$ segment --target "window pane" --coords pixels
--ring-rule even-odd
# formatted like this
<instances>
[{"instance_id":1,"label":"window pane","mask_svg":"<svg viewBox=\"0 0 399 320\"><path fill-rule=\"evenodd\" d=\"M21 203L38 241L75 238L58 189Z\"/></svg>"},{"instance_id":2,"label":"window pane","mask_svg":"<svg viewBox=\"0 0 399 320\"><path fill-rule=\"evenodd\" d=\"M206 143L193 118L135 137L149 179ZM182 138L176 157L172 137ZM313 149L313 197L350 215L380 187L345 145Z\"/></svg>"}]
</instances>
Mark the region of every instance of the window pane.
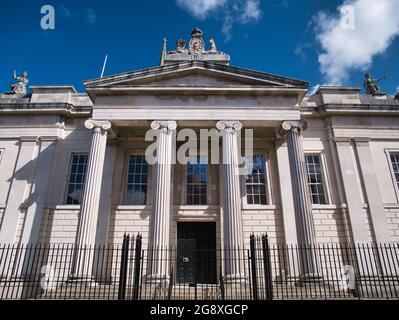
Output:
<instances>
[{"instance_id":1,"label":"window pane","mask_svg":"<svg viewBox=\"0 0 399 320\"><path fill-rule=\"evenodd\" d=\"M127 184L125 200L125 204L136 205L145 205L147 196L147 181L148 177L147 173L148 169L148 165L145 160L145 156L130 156L129 158L127 178Z\"/></svg>"},{"instance_id":2,"label":"window pane","mask_svg":"<svg viewBox=\"0 0 399 320\"><path fill-rule=\"evenodd\" d=\"M319 155L305 155L306 165L307 169L308 181L309 188L312 201L313 204L326 204L326 199L325 195L324 186L321 167L321 160Z\"/></svg>"},{"instance_id":3,"label":"window pane","mask_svg":"<svg viewBox=\"0 0 399 320\"><path fill-rule=\"evenodd\" d=\"M186 203L189 205L207 205L207 161L206 157L197 156L195 157L189 157L186 170Z\"/></svg>"},{"instance_id":4,"label":"window pane","mask_svg":"<svg viewBox=\"0 0 399 320\"><path fill-rule=\"evenodd\" d=\"M392 164L393 171L395 178L396 181L395 182L398 188L399 188L399 152L394 152L396 153L391 153L390 156Z\"/></svg>"},{"instance_id":5,"label":"window pane","mask_svg":"<svg viewBox=\"0 0 399 320\"><path fill-rule=\"evenodd\" d=\"M81 204L83 196L83 192L87 167L88 154L72 154L71 159L69 172L68 177L68 182L66 198L65 203L68 204Z\"/></svg>"},{"instance_id":6,"label":"window pane","mask_svg":"<svg viewBox=\"0 0 399 320\"><path fill-rule=\"evenodd\" d=\"M267 204L266 187L266 182L265 161L263 155L255 155L246 158L245 169L245 173L247 204L260 204L264 205Z\"/></svg>"}]
</instances>

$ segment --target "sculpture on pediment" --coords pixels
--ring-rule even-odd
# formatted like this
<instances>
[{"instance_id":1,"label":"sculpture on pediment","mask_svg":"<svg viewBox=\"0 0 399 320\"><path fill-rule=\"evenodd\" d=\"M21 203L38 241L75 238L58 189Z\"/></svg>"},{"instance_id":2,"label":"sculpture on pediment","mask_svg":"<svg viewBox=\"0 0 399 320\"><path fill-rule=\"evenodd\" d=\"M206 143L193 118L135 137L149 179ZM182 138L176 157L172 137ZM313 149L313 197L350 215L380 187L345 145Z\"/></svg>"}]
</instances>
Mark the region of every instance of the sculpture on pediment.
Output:
<instances>
[{"instance_id":1,"label":"sculpture on pediment","mask_svg":"<svg viewBox=\"0 0 399 320\"><path fill-rule=\"evenodd\" d=\"M164 39L161 56L160 63L161 66L164 66L165 64L174 63L181 61L210 61L222 64L228 65L230 60L230 56L221 51L218 51L214 38L212 37L209 38L209 49L204 41L203 36L203 32L199 28L195 28L191 33L190 41L181 40L177 41L176 45L176 49L171 51L167 51L166 44L166 40Z\"/></svg>"},{"instance_id":2,"label":"sculpture on pediment","mask_svg":"<svg viewBox=\"0 0 399 320\"><path fill-rule=\"evenodd\" d=\"M380 79L373 79L370 73L366 73L364 83L364 87L366 91L367 94L376 95L381 94L381 92L380 87L376 84L379 82L386 79L386 76Z\"/></svg>"},{"instance_id":3,"label":"sculpture on pediment","mask_svg":"<svg viewBox=\"0 0 399 320\"><path fill-rule=\"evenodd\" d=\"M14 70L13 77L13 79L17 81L16 83L11 85L10 87L12 95L13 94L22 94L27 93L27 88L26 88L29 81L27 78L28 77L28 73L25 71L19 76L17 78L16 74L16 70Z\"/></svg>"},{"instance_id":4,"label":"sculpture on pediment","mask_svg":"<svg viewBox=\"0 0 399 320\"><path fill-rule=\"evenodd\" d=\"M192 32L191 35L191 39L189 45L190 54L192 54L196 55L205 53L205 44L202 38L202 32L199 28L195 28Z\"/></svg>"},{"instance_id":5,"label":"sculpture on pediment","mask_svg":"<svg viewBox=\"0 0 399 320\"><path fill-rule=\"evenodd\" d=\"M209 42L210 46L210 50L207 52L210 54L217 54L217 51L216 44L213 37L210 37Z\"/></svg>"},{"instance_id":6,"label":"sculpture on pediment","mask_svg":"<svg viewBox=\"0 0 399 320\"><path fill-rule=\"evenodd\" d=\"M169 54L188 54L189 52L189 51L186 47L186 41L182 39L181 39L177 41L176 46L176 50L174 51L169 52Z\"/></svg>"},{"instance_id":7,"label":"sculpture on pediment","mask_svg":"<svg viewBox=\"0 0 399 320\"><path fill-rule=\"evenodd\" d=\"M206 51L205 48L205 43L202 37L203 33L199 28L195 28L191 34L191 38L189 44L189 48L186 48L186 41L183 39L178 40L176 44L176 50L170 51L169 50L168 54L189 54L193 55L206 54L218 54L217 47L216 49L216 44L213 37L210 37L209 42L210 46L210 50Z\"/></svg>"}]
</instances>

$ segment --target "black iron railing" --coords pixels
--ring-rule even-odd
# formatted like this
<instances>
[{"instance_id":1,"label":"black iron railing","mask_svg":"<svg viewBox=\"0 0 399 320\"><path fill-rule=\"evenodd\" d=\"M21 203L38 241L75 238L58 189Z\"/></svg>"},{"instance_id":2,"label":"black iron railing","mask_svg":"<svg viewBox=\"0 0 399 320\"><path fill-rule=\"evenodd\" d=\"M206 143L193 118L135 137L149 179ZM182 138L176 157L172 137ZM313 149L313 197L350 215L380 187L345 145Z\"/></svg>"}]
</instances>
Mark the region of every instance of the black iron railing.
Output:
<instances>
[{"instance_id":1,"label":"black iron railing","mask_svg":"<svg viewBox=\"0 0 399 320\"><path fill-rule=\"evenodd\" d=\"M258 287L260 299L399 299L399 244L321 244L310 246L301 246L269 244L266 236L253 240L257 252L262 249L262 259L257 259L256 267L258 271ZM303 256L312 255L315 266L311 267L316 271L310 274L303 271L309 268L303 261Z\"/></svg>"},{"instance_id":2,"label":"black iron railing","mask_svg":"<svg viewBox=\"0 0 399 320\"><path fill-rule=\"evenodd\" d=\"M374 245L370 244L323 244L311 246L299 246L270 244L266 235L260 236L251 236L248 247L231 249L166 247L162 248L143 248L141 235L133 238L125 234L122 245L111 245L91 247L80 247L70 244L48 245L0 245L0 299L98 299L109 300L113 299L128 300L232 300L313 299L399 299L399 244Z\"/></svg>"},{"instance_id":3,"label":"black iron railing","mask_svg":"<svg viewBox=\"0 0 399 320\"><path fill-rule=\"evenodd\" d=\"M123 254L122 247L116 245L89 247L80 247L69 244L61 244L59 245L8 245L0 247L0 299L117 299L119 290L121 262ZM78 259L87 260L87 267L82 270L77 270L75 266Z\"/></svg>"}]
</instances>

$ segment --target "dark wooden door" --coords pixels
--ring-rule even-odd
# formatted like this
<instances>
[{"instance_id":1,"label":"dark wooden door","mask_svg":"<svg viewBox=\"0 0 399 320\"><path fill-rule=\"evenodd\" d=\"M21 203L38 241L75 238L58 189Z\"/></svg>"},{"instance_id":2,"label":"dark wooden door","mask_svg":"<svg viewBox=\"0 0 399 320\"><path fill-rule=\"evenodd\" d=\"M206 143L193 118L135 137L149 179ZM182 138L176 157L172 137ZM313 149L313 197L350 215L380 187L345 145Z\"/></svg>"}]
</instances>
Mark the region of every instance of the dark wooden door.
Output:
<instances>
[{"instance_id":1,"label":"dark wooden door","mask_svg":"<svg viewBox=\"0 0 399 320\"><path fill-rule=\"evenodd\" d=\"M195 248L196 246L195 239L179 239L177 247L177 283L188 283L190 284L195 283L196 277L196 255Z\"/></svg>"},{"instance_id":2,"label":"dark wooden door","mask_svg":"<svg viewBox=\"0 0 399 320\"><path fill-rule=\"evenodd\" d=\"M178 283L216 283L217 274L216 251L216 223L212 222L183 222L178 223L177 232L177 277L176 279Z\"/></svg>"}]
</instances>

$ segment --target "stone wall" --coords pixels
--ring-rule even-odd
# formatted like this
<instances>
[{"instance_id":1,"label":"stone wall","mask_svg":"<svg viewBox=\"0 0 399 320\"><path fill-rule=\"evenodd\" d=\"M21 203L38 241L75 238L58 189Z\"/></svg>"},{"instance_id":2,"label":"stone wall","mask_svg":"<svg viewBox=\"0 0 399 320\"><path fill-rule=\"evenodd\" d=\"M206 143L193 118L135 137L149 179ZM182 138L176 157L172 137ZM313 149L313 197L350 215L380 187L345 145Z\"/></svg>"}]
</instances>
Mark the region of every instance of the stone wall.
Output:
<instances>
[{"instance_id":1,"label":"stone wall","mask_svg":"<svg viewBox=\"0 0 399 320\"><path fill-rule=\"evenodd\" d=\"M251 234L260 235L267 233L270 243L283 244L285 243L284 238L284 229L282 213L280 207L270 206L270 209L243 209L243 229L244 243L249 246L249 241Z\"/></svg>"},{"instance_id":2,"label":"stone wall","mask_svg":"<svg viewBox=\"0 0 399 320\"><path fill-rule=\"evenodd\" d=\"M40 243L49 244L74 244L76 241L76 237L78 222L79 210L79 206L64 206L63 209L61 205L57 208L51 209L46 209L44 213L41 228Z\"/></svg>"},{"instance_id":3,"label":"stone wall","mask_svg":"<svg viewBox=\"0 0 399 320\"><path fill-rule=\"evenodd\" d=\"M325 207L321 206L317 208L313 208L313 218L315 227L316 237L316 242L320 244L329 243L345 243L350 242L348 235L348 228L350 228L347 224L345 217L345 212L341 209L335 207L337 206L331 206Z\"/></svg>"},{"instance_id":4,"label":"stone wall","mask_svg":"<svg viewBox=\"0 0 399 320\"><path fill-rule=\"evenodd\" d=\"M118 208L111 211L110 219L108 229L108 243L113 244L122 244L124 233L129 234L132 236L141 235L143 240L143 245L146 247L148 243L149 229L149 225L151 213L150 209L145 207L123 206L119 206Z\"/></svg>"},{"instance_id":5,"label":"stone wall","mask_svg":"<svg viewBox=\"0 0 399 320\"><path fill-rule=\"evenodd\" d=\"M391 238L393 242L399 242L399 204L392 204L394 205L386 206L385 209L385 213L387 218L388 226L390 230L390 232Z\"/></svg>"}]
</instances>

